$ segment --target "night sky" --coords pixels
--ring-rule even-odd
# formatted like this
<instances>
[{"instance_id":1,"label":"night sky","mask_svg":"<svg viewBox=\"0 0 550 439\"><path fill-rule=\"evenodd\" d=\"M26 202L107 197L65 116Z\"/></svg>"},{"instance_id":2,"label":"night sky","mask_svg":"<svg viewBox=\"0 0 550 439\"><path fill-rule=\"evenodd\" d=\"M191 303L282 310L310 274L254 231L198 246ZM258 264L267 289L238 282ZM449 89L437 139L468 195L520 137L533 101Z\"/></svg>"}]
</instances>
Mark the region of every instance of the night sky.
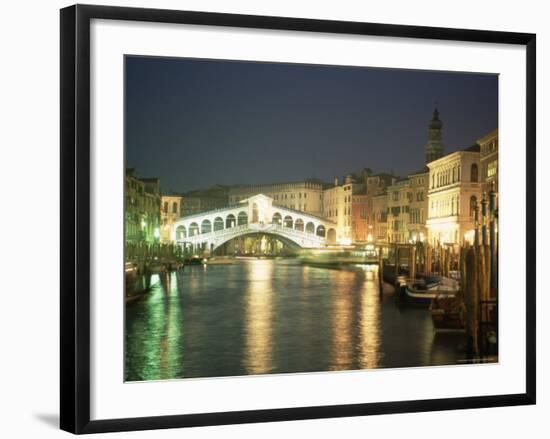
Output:
<instances>
[{"instance_id":1,"label":"night sky","mask_svg":"<svg viewBox=\"0 0 550 439\"><path fill-rule=\"evenodd\" d=\"M428 126L436 100L443 125L443 141L446 153L472 145L479 138L498 126L498 79L497 75L433 72L347 67L187 59L183 58L149 58L128 56L126 60L126 165L135 168L141 177L160 177L163 191L183 192L216 184L269 183L319 178L331 183L334 178L369 167L375 172L393 172L400 176L419 170L424 164L424 147L428 138Z\"/></svg>"}]
</instances>

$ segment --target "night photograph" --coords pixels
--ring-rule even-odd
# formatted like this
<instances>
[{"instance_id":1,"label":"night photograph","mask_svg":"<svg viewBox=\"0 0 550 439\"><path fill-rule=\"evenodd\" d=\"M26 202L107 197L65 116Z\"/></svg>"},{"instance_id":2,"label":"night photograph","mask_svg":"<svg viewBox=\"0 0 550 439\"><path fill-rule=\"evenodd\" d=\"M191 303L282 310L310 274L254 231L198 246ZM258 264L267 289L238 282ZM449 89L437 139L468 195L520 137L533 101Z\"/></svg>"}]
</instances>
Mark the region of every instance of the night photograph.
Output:
<instances>
[{"instance_id":1,"label":"night photograph","mask_svg":"<svg viewBox=\"0 0 550 439\"><path fill-rule=\"evenodd\" d=\"M448 366L498 362L498 75L492 74L204 59L124 56L124 127L125 381L138 381L387 368Z\"/></svg>"}]
</instances>

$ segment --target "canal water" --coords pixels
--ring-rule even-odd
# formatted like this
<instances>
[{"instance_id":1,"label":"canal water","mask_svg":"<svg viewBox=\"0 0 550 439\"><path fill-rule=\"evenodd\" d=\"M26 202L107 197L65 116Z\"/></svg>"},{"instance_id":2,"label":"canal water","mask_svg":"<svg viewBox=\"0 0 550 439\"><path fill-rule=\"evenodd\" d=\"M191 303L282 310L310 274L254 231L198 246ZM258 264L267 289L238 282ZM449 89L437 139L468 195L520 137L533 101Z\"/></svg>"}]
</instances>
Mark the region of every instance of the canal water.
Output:
<instances>
[{"instance_id":1,"label":"canal water","mask_svg":"<svg viewBox=\"0 0 550 439\"><path fill-rule=\"evenodd\" d=\"M187 266L182 270L155 277L153 289L141 299L126 305L125 374L127 381L155 380L194 377L210 377L273 373L287 373L458 364L465 358L463 336L448 334L434 334L430 314L427 309L401 308L396 306L391 289L379 293L377 266L355 266L348 269L331 269L306 266L292 259L237 260L229 265Z\"/></svg>"}]
</instances>

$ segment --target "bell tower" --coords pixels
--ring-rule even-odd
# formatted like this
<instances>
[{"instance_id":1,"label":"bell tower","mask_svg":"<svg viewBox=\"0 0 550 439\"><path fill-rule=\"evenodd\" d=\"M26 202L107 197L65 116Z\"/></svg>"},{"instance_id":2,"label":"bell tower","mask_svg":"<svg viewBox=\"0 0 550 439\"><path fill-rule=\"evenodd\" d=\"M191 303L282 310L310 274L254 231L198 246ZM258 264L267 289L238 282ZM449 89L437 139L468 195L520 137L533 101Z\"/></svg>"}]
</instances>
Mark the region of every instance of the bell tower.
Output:
<instances>
[{"instance_id":1,"label":"bell tower","mask_svg":"<svg viewBox=\"0 0 550 439\"><path fill-rule=\"evenodd\" d=\"M425 147L426 155L426 164L443 156L444 146L442 142L442 128L443 124L439 118L439 112L436 106L433 113L432 119L429 124L429 138L428 142Z\"/></svg>"}]
</instances>

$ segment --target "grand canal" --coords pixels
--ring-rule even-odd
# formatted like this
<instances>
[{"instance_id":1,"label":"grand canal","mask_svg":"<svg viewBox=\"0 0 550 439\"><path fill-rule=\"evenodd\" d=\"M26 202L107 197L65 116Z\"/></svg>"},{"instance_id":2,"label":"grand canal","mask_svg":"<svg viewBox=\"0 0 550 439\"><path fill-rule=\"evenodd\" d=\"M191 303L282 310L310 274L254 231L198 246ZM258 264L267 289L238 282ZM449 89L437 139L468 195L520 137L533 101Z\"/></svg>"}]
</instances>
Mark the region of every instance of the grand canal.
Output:
<instances>
[{"instance_id":1,"label":"grand canal","mask_svg":"<svg viewBox=\"0 0 550 439\"><path fill-rule=\"evenodd\" d=\"M396 307L391 289L379 294L377 266L357 266L339 270L306 266L293 259L238 260L227 265L187 266L182 270L156 276L153 289L141 299L126 305L125 373L127 381L132 381L274 373L287 373L454 364L461 363L464 358L464 344L461 336L434 334L429 311L425 309L407 309Z\"/></svg>"}]
</instances>

